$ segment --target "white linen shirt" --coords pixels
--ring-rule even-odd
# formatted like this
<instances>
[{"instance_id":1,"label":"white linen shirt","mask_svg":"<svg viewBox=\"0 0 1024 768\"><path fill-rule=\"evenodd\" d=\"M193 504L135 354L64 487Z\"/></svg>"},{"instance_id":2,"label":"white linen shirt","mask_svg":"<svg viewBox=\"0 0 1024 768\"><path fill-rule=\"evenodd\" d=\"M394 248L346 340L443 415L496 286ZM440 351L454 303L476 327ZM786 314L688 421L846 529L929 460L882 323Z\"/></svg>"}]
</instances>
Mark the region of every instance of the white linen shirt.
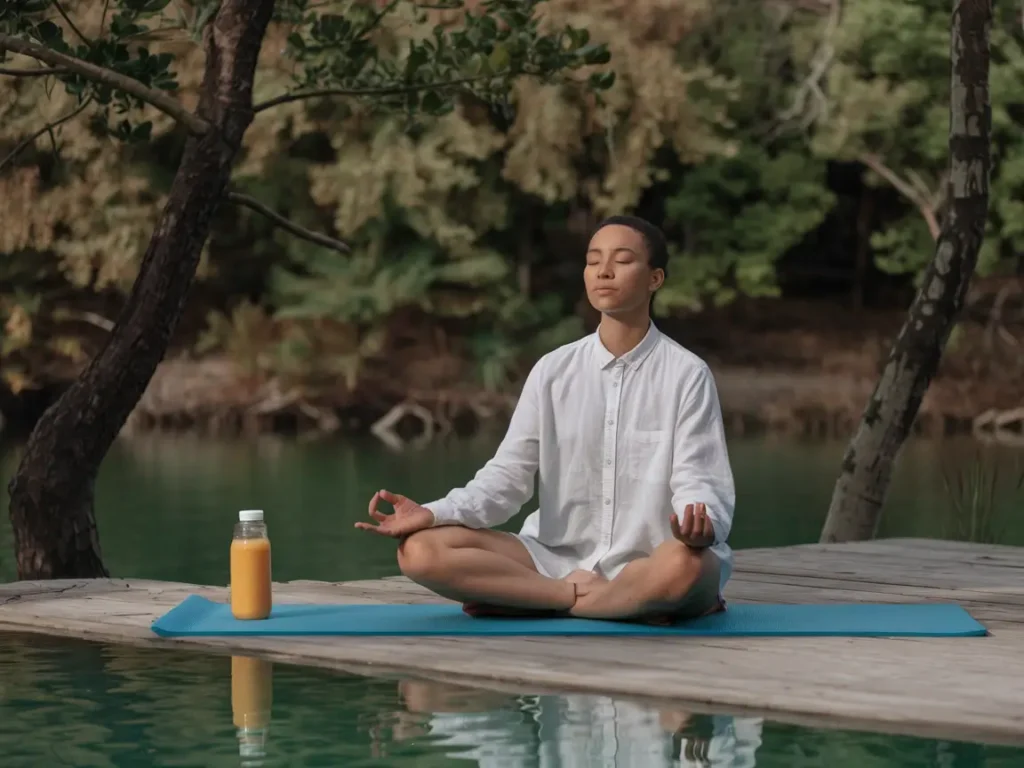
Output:
<instances>
[{"instance_id":1,"label":"white linen shirt","mask_svg":"<svg viewBox=\"0 0 1024 768\"><path fill-rule=\"evenodd\" d=\"M576 569L592 570L611 580L632 560L649 555L659 544L671 538L670 514L682 516L686 505L704 502L715 530L714 551L722 562L720 590L732 573L732 553L727 541L733 518L735 492L716 387L710 370L699 357L662 334L652 322L641 344L616 359L595 333L546 354L530 371L506 433L496 453L465 487L453 489L443 498L425 505L435 515L435 525L457 524L472 528L490 528L507 522L533 496L535 477L538 473L539 508L527 517L518 536L532 556L539 573L559 579Z\"/></svg>"}]
</instances>

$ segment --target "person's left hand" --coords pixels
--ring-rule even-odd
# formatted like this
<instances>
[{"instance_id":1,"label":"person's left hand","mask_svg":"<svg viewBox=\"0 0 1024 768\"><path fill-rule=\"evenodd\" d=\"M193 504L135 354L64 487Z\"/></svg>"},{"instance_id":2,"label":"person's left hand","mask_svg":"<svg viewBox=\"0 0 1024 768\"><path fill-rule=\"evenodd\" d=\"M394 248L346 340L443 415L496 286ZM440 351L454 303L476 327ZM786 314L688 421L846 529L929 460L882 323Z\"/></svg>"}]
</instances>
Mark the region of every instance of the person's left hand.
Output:
<instances>
[{"instance_id":1,"label":"person's left hand","mask_svg":"<svg viewBox=\"0 0 1024 768\"><path fill-rule=\"evenodd\" d=\"M704 503L687 504L681 520L674 512L670 519L672 532L675 538L693 549L703 549L713 545L715 538L713 526Z\"/></svg>"}]
</instances>

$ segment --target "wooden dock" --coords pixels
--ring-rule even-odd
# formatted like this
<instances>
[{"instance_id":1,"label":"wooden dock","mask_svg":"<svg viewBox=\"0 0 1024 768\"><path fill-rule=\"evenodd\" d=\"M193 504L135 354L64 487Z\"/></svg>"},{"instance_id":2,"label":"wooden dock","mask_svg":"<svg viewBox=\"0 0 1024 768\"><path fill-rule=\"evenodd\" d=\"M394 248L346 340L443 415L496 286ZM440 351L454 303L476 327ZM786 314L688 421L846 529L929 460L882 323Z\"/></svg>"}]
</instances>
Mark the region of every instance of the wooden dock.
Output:
<instances>
[{"instance_id":1,"label":"wooden dock","mask_svg":"<svg viewBox=\"0 0 1024 768\"><path fill-rule=\"evenodd\" d=\"M842 545L815 545L738 551L736 572L725 593L729 601L788 603L849 602L958 602L989 629L989 637L952 639L766 638L439 637L205 638L170 640L155 637L149 624L191 592L226 600L226 588L164 582L125 580L26 582L0 585L0 631L38 633L100 641L220 653L242 652L279 661L374 675L408 675L502 690L595 692L703 711L760 714L778 721L1010 744L1024 744L1024 688L1020 673L1024 651L1024 548L927 540L894 539ZM275 599L282 602L425 602L436 598L403 578L331 584L305 581L277 584Z\"/></svg>"}]
</instances>

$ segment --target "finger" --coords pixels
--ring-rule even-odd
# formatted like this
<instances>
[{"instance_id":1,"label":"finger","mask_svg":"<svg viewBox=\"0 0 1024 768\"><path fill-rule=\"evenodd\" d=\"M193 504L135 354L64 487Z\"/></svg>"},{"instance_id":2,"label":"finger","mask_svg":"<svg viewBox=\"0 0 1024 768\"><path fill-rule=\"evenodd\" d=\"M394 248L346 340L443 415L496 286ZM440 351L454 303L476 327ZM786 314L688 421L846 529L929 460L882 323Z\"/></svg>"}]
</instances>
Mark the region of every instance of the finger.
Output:
<instances>
[{"instance_id":1,"label":"finger","mask_svg":"<svg viewBox=\"0 0 1024 768\"><path fill-rule=\"evenodd\" d=\"M380 498L380 492L376 492L372 497L368 508L369 516L382 523L387 517L387 515L377 509L378 502Z\"/></svg>"},{"instance_id":2,"label":"finger","mask_svg":"<svg viewBox=\"0 0 1024 768\"><path fill-rule=\"evenodd\" d=\"M684 538L688 538L692 536L693 532L694 516L694 504L689 504L685 506L681 528L681 532Z\"/></svg>"},{"instance_id":3,"label":"finger","mask_svg":"<svg viewBox=\"0 0 1024 768\"><path fill-rule=\"evenodd\" d=\"M706 506L702 503L697 503L695 506L695 511L694 534L695 537L703 537L705 534L705 530L707 522Z\"/></svg>"},{"instance_id":4,"label":"finger","mask_svg":"<svg viewBox=\"0 0 1024 768\"><path fill-rule=\"evenodd\" d=\"M706 538L713 540L715 535L712 519L711 519L710 515L706 515L704 519L704 524L703 533Z\"/></svg>"},{"instance_id":5,"label":"finger","mask_svg":"<svg viewBox=\"0 0 1024 768\"><path fill-rule=\"evenodd\" d=\"M385 489L379 491L380 498L393 505L400 503L405 498L399 494L395 494Z\"/></svg>"},{"instance_id":6,"label":"finger","mask_svg":"<svg viewBox=\"0 0 1024 768\"><path fill-rule=\"evenodd\" d=\"M383 526L362 522L355 523L355 527L361 530L372 532L379 535L389 536L391 535Z\"/></svg>"},{"instance_id":7,"label":"finger","mask_svg":"<svg viewBox=\"0 0 1024 768\"><path fill-rule=\"evenodd\" d=\"M680 525L678 517L674 512L670 517L670 525L673 536L680 541L682 538L682 534L680 529Z\"/></svg>"}]
</instances>

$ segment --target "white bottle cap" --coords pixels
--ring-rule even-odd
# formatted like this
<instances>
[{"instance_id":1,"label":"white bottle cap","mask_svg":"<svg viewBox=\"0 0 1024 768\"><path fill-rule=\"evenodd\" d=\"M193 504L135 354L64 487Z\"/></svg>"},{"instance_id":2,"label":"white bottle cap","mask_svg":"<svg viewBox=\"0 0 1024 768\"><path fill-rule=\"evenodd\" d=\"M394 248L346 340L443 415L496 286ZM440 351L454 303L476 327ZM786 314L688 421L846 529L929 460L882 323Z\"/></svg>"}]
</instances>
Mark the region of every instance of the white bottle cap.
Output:
<instances>
[{"instance_id":1,"label":"white bottle cap","mask_svg":"<svg viewBox=\"0 0 1024 768\"><path fill-rule=\"evenodd\" d=\"M262 522L264 518L264 514L263 510L243 510L239 512L239 522Z\"/></svg>"}]
</instances>

